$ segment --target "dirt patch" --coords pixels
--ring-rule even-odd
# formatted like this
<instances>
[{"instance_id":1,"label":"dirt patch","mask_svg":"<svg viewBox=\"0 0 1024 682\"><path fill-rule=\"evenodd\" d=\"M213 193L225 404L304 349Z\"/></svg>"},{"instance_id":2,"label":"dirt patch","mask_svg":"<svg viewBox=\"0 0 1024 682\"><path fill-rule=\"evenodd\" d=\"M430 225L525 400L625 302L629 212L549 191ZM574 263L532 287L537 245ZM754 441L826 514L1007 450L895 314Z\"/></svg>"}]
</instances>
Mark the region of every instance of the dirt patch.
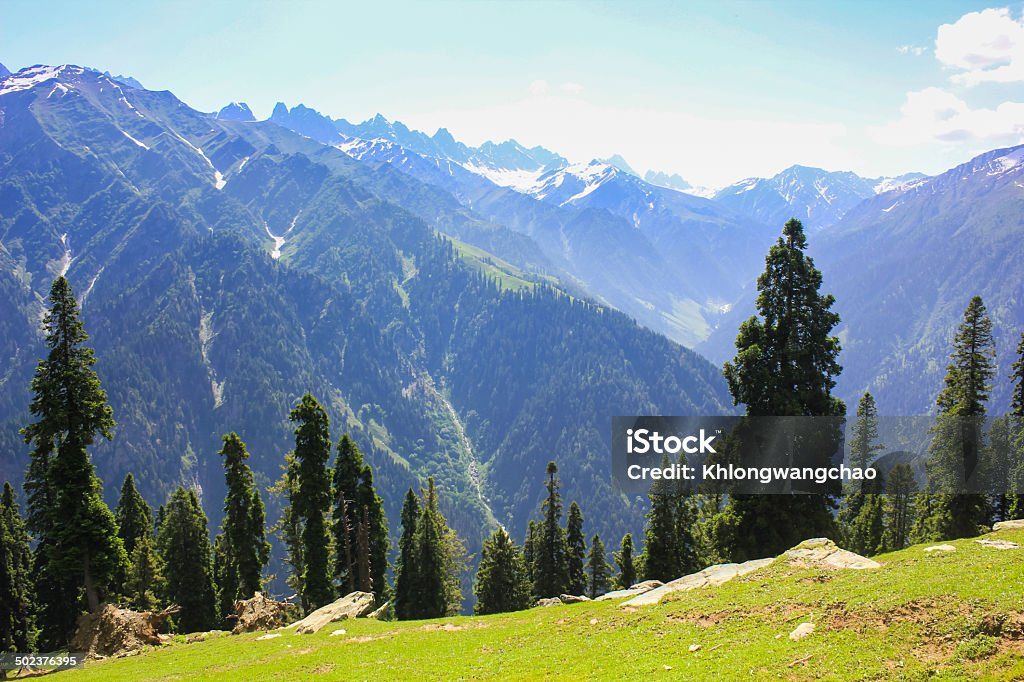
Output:
<instances>
[{"instance_id":1,"label":"dirt patch","mask_svg":"<svg viewBox=\"0 0 1024 682\"><path fill-rule=\"evenodd\" d=\"M693 624L703 628L710 628L723 622L735 613L735 611L725 610L708 614L702 613L680 613L670 614L665 617L666 622Z\"/></svg>"},{"instance_id":2,"label":"dirt patch","mask_svg":"<svg viewBox=\"0 0 1024 682\"><path fill-rule=\"evenodd\" d=\"M426 631L441 631L450 632L461 631L467 628L463 625L458 625L450 623L439 624L431 623L423 626L419 629Z\"/></svg>"}]
</instances>

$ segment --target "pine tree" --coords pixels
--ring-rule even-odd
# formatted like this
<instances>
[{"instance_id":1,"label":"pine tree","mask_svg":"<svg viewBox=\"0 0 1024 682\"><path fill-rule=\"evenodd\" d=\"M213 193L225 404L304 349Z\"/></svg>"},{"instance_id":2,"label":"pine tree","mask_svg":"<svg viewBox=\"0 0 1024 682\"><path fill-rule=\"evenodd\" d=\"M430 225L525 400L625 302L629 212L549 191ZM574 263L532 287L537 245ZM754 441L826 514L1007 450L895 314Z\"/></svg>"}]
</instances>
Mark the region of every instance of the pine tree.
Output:
<instances>
[{"instance_id":1,"label":"pine tree","mask_svg":"<svg viewBox=\"0 0 1024 682\"><path fill-rule=\"evenodd\" d=\"M879 495L883 492L881 481L853 481L848 486L842 509L838 515L837 520L843 539L843 546L858 553L865 554L877 552L882 538L877 536L870 530L882 515L882 501L869 498L872 493L867 487L873 484ZM875 400L869 392L865 392L858 403L857 418L852 429L853 435L850 444L850 467L866 470L875 453L883 450L884 446L877 444L878 432L878 420ZM861 511L867 503L870 507L866 515L861 519Z\"/></svg>"},{"instance_id":2,"label":"pine tree","mask_svg":"<svg viewBox=\"0 0 1024 682\"><path fill-rule=\"evenodd\" d=\"M698 511L695 498L684 490L676 494L674 502L673 517L675 536L676 553L679 575L686 575L700 570L697 542L695 532L698 521Z\"/></svg>"},{"instance_id":3,"label":"pine tree","mask_svg":"<svg viewBox=\"0 0 1024 682\"><path fill-rule=\"evenodd\" d=\"M829 416L842 417L845 413L845 405L831 393L841 368L837 361L840 349L839 339L831 334L840 317L831 309L835 298L819 293L823 276L805 253L807 243L801 222L793 219L786 223L781 237L766 256L766 269L758 279L757 317L752 317L742 324L736 340L736 357L724 365L724 374L735 403L745 405L747 417ZM836 533L832 518L833 499L823 495L733 495L722 513L735 518L735 547L729 549L736 560L776 555L809 537L834 537ZM808 462L807 465L820 466L826 462Z\"/></svg>"},{"instance_id":4,"label":"pine tree","mask_svg":"<svg viewBox=\"0 0 1024 682\"><path fill-rule=\"evenodd\" d=\"M522 554L504 528L499 528L483 545L480 565L477 573L474 591L477 598L474 613L481 615L522 610L530 607L530 590L525 563Z\"/></svg>"},{"instance_id":5,"label":"pine tree","mask_svg":"<svg viewBox=\"0 0 1024 682\"><path fill-rule=\"evenodd\" d=\"M649 497L651 506L646 516L647 522L645 526L644 545L643 576L645 580L659 580L666 583L683 575L679 552L677 526L675 517L678 501L670 485L665 481L657 481L651 486ZM669 466L669 460L666 454L662 462L662 468Z\"/></svg>"},{"instance_id":6,"label":"pine tree","mask_svg":"<svg viewBox=\"0 0 1024 682\"><path fill-rule=\"evenodd\" d=\"M1024 420L1024 331L1022 331L1020 340L1017 350L1017 358L1012 367L1010 378L1012 388L1011 407L1010 414L1020 420Z\"/></svg>"},{"instance_id":7,"label":"pine tree","mask_svg":"<svg viewBox=\"0 0 1024 682\"><path fill-rule=\"evenodd\" d=\"M911 530L913 526L914 506L912 501L917 489L917 485L911 467L907 464L901 463L895 465L890 471L886 485L887 501L886 512L885 533L883 545L887 551L893 551L905 548L909 543Z\"/></svg>"},{"instance_id":8,"label":"pine tree","mask_svg":"<svg viewBox=\"0 0 1024 682\"><path fill-rule=\"evenodd\" d=\"M342 596L357 589L357 570L358 560L356 549L358 542L360 507L356 497L364 464L363 455L347 433L342 436L337 445L337 452L332 480L334 504L332 518L332 534L337 553L334 576Z\"/></svg>"},{"instance_id":9,"label":"pine tree","mask_svg":"<svg viewBox=\"0 0 1024 682\"><path fill-rule=\"evenodd\" d=\"M881 552L884 546L885 516L884 499L881 486L883 481L877 479L871 482L880 486L863 495L864 500L845 534L846 548L856 553L869 556Z\"/></svg>"},{"instance_id":10,"label":"pine tree","mask_svg":"<svg viewBox=\"0 0 1024 682\"><path fill-rule=\"evenodd\" d=\"M375 490L372 471L369 465L364 465L361 471L356 496L356 502L362 510L361 522L366 540L366 556L362 559L369 572L369 580L377 603L383 603L390 598L391 592L387 582L389 544L387 519L384 512L383 501Z\"/></svg>"},{"instance_id":11,"label":"pine tree","mask_svg":"<svg viewBox=\"0 0 1024 682\"><path fill-rule=\"evenodd\" d=\"M165 514L158 534L156 546L164 572L164 602L182 607L176 619L179 632L191 632L209 630L217 624L216 597L213 582L213 570L207 520L195 491L185 489L179 486L172 494L165 508Z\"/></svg>"},{"instance_id":12,"label":"pine tree","mask_svg":"<svg viewBox=\"0 0 1024 682\"><path fill-rule=\"evenodd\" d=\"M634 564L632 535L628 533L623 536L621 543L620 550L613 555L618 569L618 574L616 578L616 587L619 589L627 589L637 582L637 576Z\"/></svg>"},{"instance_id":13,"label":"pine tree","mask_svg":"<svg viewBox=\"0 0 1024 682\"><path fill-rule=\"evenodd\" d=\"M32 555L29 543L30 539L24 521L21 517L12 485L5 482L0 500L0 653L15 652L29 652L34 650L36 633L34 623Z\"/></svg>"},{"instance_id":14,"label":"pine tree","mask_svg":"<svg viewBox=\"0 0 1024 682\"><path fill-rule=\"evenodd\" d=\"M975 295L970 302L955 336L944 387L936 401L939 412L932 430L933 439L929 449L930 458L926 466L929 489L919 508L921 512L915 534L921 540L952 539L973 536L989 521L991 510L985 496L976 492L962 492L977 479L982 448L985 408L995 371L994 363L995 351L991 322L981 298Z\"/></svg>"},{"instance_id":15,"label":"pine tree","mask_svg":"<svg viewBox=\"0 0 1024 682\"><path fill-rule=\"evenodd\" d=\"M1012 392L1010 416L1012 445L1011 453L1013 457L1010 472L1009 484L1006 488L1009 494L1006 517L1010 519L1024 519L1024 331L1022 331L1017 351L1017 358L1012 367L1010 377Z\"/></svg>"},{"instance_id":16,"label":"pine tree","mask_svg":"<svg viewBox=\"0 0 1024 682\"><path fill-rule=\"evenodd\" d=\"M135 486L134 478L132 473L128 473L125 478L121 489L118 503L115 509L114 514L118 529L118 534L121 539L128 557L134 552L137 541L144 535L152 537L153 531L152 510Z\"/></svg>"},{"instance_id":17,"label":"pine tree","mask_svg":"<svg viewBox=\"0 0 1024 682\"><path fill-rule=\"evenodd\" d=\"M417 573L418 566L415 545L416 529L420 514L419 500L413 490L409 489L406 495L401 514L402 533L399 542L399 556L396 570L394 607L396 616L400 619L412 619L415 611L416 588L419 581Z\"/></svg>"},{"instance_id":18,"label":"pine tree","mask_svg":"<svg viewBox=\"0 0 1024 682\"><path fill-rule=\"evenodd\" d=\"M328 416L316 399L307 393L290 414L290 420L299 424L295 429L295 457L298 464L298 496L293 502L295 512L302 521L302 539L305 568L302 598L303 608L308 612L331 602L335 596L331 580L329 540L325 518L331 504L331 488L330 473L327 466L331 448Z\"/></svg>"},{"instance_id":19,"label":"pine tree","mask_svg":"<svg viewBox=\"0 0 1024 682\"><path fill-rule=\"evenodd\" d=\"M235 600L251 598L256 592L262 590L262 570L269 560L270 546L265 537L265 511L252 471L246 462L249 454L242 440L233 432L223 436L223 445L219 454L223 457L227 490L224 503L224 517L215 548L215 564L221 614L232 613Z\"/></svg>"},{"instance_id":20,"label":"pine tree","mask_svg":"<svg viewBox=\"0 0 1024 682\"><path fill-rule=\"evenodd\" d=\"M537 598L556 597L566 592L568 584L568 564L566 534L561 526L562 506L557 473L557 465L550 461L546 470L547 476L546 487L548 494L543 505L544 518L541 522L535 548L533 596Z\"/></svg>"},{"instance_id":21,"label":"pine tree","mask_svg":"<svg viewBox=\"0 0 1024 682\"><path fill-rule=\"evenodd\" d=\"M531 593L536 580L536 553L539 534L539 525L537 521L531 519L528 523L527 532L523 547L524 562L526 566L528 582L531 587Z\"/></svg>"},{"instance_id":22,"label":"pine tree","mask_svg":"<svg viewBox=\"0 0 1024 682\"><path fill-rule=\"evenodd\" d=\"M284 473L271 489L273 495L283 497L285 501L280 519L273 529L280 537L285 548L284 560L290 569L285 583L299 595L304 594L303 579L305 568L302 535L302 520L295 512L295 502L299 493L299 482L298 463L292 451L285 454Z\"/></svg>"},{"instance_id":23,"label":"pine tree","mask_svg":"<svg viewBox=\"0 0 1024 682\"><path fill-rule=\"evenodd\" d=\"M49 298L50 308L43 321L49 353L46 359L38 363L31 385L33 396L30 411L37 421L21 429L26 442L32 446L31 459L26 479L30 527L38 541L36 562L37 592L41 605L42 646L53 649L67 642L74 629L82 604L80 595L84 592L85 606L94 611L102 599L115 590L128 562L114 516L103 500L102 486L87 452L97 434L109 440L115 424L106 394L94 369L96 361L93 350L84 345L88 338L80 319L78 306L67 280L62 276L53 282Z\"/></svg>"},{"instance_id":24,"label":"pine tree","mask_svg":"<svg viewBox=\"0 0 1024 682\"><path fill-rule=\"evenodd\" d=\"M587 587L587 576L585 571L586 551L586 544L583 529L583 519L582 512L574 500L570 505L566 531L567 563L568 574L567 589L568 593L574 595L584 595Z\"/></svg>"},{"instance_id":25,"label":"pine tree","mask_svg":"<svg viewBox=\"0 0 1024 682\"><path fill-rule=\"evenodd\" d=\"M410 613L412 618L434 618L457 614L461 604L459 577L462 559L462 545L449 526L439 507L437 493L433 478L428 478L428 485L424 495L413 541L413 554L415 569Z\"/></svg>"},{"instance_id":26,"label":"pine tree","mask_svg":"<svg viewBox=\"0 0 1024 682\"><path fill-rule=\"evenodd\" d=\"M587 593L590 598L594 599L610 590L611 580L611 568L606 559L604 546L599 536L595 534L592 539L586 567L586 571L588 579L588 586Z\"/></svg>"},{"instance_id":27,"label":"pine tree","mask_svg":"<svg viewBox=\"0 0 1024 682\"><path fill-rule=\"evenodd\" d=\"M130 569L125 583L125 587L131 608L138 611L154 611L158 608L159 600L158 596L164 590L164 582L158 556L154 548L154 541L151 535L147 534L139 537L136 542L131 556Z\"/></svg>"}]
</instances>

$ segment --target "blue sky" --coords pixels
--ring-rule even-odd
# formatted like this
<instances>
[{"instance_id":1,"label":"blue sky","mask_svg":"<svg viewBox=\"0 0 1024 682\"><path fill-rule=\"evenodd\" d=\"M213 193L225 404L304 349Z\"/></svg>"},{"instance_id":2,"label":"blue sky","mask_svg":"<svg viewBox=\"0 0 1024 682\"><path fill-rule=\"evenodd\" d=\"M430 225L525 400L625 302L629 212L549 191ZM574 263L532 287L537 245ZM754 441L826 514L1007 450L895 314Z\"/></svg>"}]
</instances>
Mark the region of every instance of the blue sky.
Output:
<instances>
[{"instance_id":1,"label":"blue sky","mask_svg":"<svg viewBox=\"0 0 1024 682\"><path fill-rule=\"evenodd\" d=\"M362 120L378 112L431 133L442 125L468 143L513 137L528 145L542 144L579 161L620 152L634 167L678 172L693 183L718 186L752 175L769 175L795 162L880 176L915 170L937 173L983 150L1024 141L1024 1L1006 5L982 2L514 2L327 3L241 2L65 2L0 0L0 61L13 70L37 63L73 63L133 75L151 89L169 89L194 108L213 111L229 101L247 101L260 119L268 115L275 102L302 103L335 117Z\"/></svg>"}]
</instances>

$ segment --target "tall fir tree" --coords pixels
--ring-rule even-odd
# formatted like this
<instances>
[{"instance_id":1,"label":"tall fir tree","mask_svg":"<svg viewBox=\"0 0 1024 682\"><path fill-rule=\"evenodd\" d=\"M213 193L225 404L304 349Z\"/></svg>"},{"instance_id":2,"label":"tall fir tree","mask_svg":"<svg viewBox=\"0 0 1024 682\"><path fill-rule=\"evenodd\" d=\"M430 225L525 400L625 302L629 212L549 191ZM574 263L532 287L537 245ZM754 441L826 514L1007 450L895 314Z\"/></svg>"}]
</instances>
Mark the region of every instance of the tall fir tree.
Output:
<instances>
[{"instance_id":1,"label":"tall fir tree","mask_svg":"<svg viewBox=\"0 0 1024 682\"><path fill-rule=\"evenodd\" d=\"M69 641L82 606L94 611L108 594L114 591L127 566L128 559L113 514L103 500L102 486L87 452L97 434L110 440L115 423L95 369L95 352L83 344L88 340L70 284L61 276L51 286L48 311L43 321L49 355L38 363L31 385L33 397L29 410L36 420L21 430L26 443L33 447L25 485L28 496L30 528L38 541L35 565L43 647L56 648Z\"/></svg>"},{"instance_id":2,"label":"tall fir tree","mask_svg":"<svg viewBox=\"0 0 1024 682\"><path fill-rule=\"evenodd\" d=\"M10 484L5 482L0 500L0 653L34 651L36 636L34 618L32 556L29 536L18 506L14 490Z\"/></svg>"},{"instance_id":3,"label":"tall fir tree","mask_svg":"<svg viewBox=\"0 0 1024 682\"><path fill-rule=\"evenodd\" d=\"M533 596L537 598L556 597L565 592L568 586L568 563L566 534L561 525L562 505L557 465L553 461L548 463L546 470L547 478L546 484L547 496L542 506L544 517L540 523L534 549L534 573Z\"/></svg>"},{"instance_id":4,"label":"tall fir tree","mask_svg":"<svg viewBox=\"0 0 1024 682\"><path fill-rule=\"evenodd\" d=\"M651 505L646 517L642 574L645 580L658 580L666 582L683 576L678 543L678 529L675 516L677 510L678 500L673 487L666 481L658 480L651 487L649 497ZM662 459L662 467L666 468L670 464L667 454Z\"/></svg>"},{"instance_id":5,"label":"tall fir tree","mask_svg":"<svg viewBox=\"0 0 1024 682\"><path fill-rule=\"evenodd\" d=\"M153 526L152 511L149 505L136 488L133 474L129 472L125 477L114 514L118 529L118 534L122 541L127 555L131 556L139 539L143 536L153 536Z\"/></svg>"},{"instance_id":6,"label":"tall fir tree","mask_svg":"<svg viewBox=\"0 0 1024 682\"><path fill-rule=\"evenodd\" d=\"M736 355L723 369L735 404L744 406L749 417L818 416L842 417L845 413L844 403L832 394L836 376L842 371L838 361L840 342L832 333L840 318L832 309L834 297L820 293L822 275L806 252L807 242L801 222L792 218L785 224L782 237L768 251L765 270L758 278L757 316L751 317L741 325L736 341ZM776 555L809 537L836 537L832 514L834 501L826 495L732 495L724 512L735 519L734 545L728 552L737 560Z\"/></svg>"},{"instance_id":7,"label":"tall fir tree","mask_svg":"<svg viewBox=\"0 0 1024 682\"><path fill-rule=\"evenodd\" d=\"M524 562L526 566L528 582L531 587L531 595L536 579L536 570L537 546L539 535L539 523L535 520L531 519L528 523L523 549Z\"/></svg>"},{"instance_id":8,"label":"tall fir tree","mask_svg":"<svg viewBox=\"0 0 1024 682\"><path fill-rule=\"evenodd\" d=\"M419 499L413 490L409 489L406 494L401 514L401 523L402 531L399 541L399 556L396 568L394 612L399 619L410 619L414 617L416 594L418 579L418 568L415 544L416 530L420 514Z\"/></svg>"},{"instance_id":9,"label":"tall fir tree","mask_svg":"<svg viewBox=\"0 0 1024 682\"><path fill-rule=\"evenodd\" d=\"M178 487L172 494L166 505L163 519L158 534L156 546L164 571L164 601L182 607L175 619L179 632L191 632L209 630L217 625L216 598L213 581L213 569L207 519L195 490Z\"/></svg>"},{"instance_id":10,"label":"tall fir tree","mask_svg":"<svg viewBox=\"0 0 1024 682\"><path fill-rule=\"evenodd\" d=\"M583 528L584 519L581 510L574 500L570 505L567 521L566 534L567 562L567 570L568 574L567 589L568 593L574 595L582 595L586 593L587 587L587 577L585 569L586 555L586 543Z\"/></svg>"},{"instance_id":11,"label":"tall fir tree","mask_svg":"<svg viewBox=\"0 0 1024 682\"><path fill-rule=\"evenodd\" d=\"M125 592L132 609L139 611L153 611L157 609L160 603L159 596L164 590L164 581L159 558L155 551L154 541L151 535L147 534L139 537L133 548L130 560L130 568L125 583Z\"/></svg>"},{"instance_id":12,"label":"tall fir tree","mask_svg":"<svg viewBox=\"0 0 1024 682\"><path fill-rule=\"evenodd\" d=\"M438 496L434 481L431 476L424 494L413 540L413 558L416 566L410 613L412 618L434 618L457 614L461 604L459 577L462 560L462 545L449 526L439 507Z\"/></svg>"},{"instance_id":13,"label":"tall fir tree","mask_svg":"<svg viewBox=\"0 0 1024 682\"><path fill-rule=\"evenodd\" d=\"M615 580L615 584L618 589L627 589L637 583L637 575L634 563L632 534L628 533L623 536L619 551L614 554L614 558L618 569L618 573Z\"/></svg>"},{"instance_id":14,"label":"tall fir tree","mask_svg":"<svg viewBox=\"0 0 1024 682\"><path fill-rule=\"evenodd\" d=\"M326 519L331 503L331 488L330 473L327 466L331 448L328 417L326 412L314 397L307 393L290 413L290 420L296 423L294 452L298 467L298 494L293 503L295 512L301 520L304 565L302 604L307 613L334 600L330 566L330 550Z\"/></svg>"},{"instance_id":15,"label":"tall fir tree","mask_svg":"<svg viewBox=\"0 0 1024 682\"><path fill-rule=\"evenodd\" d=\"M1012 388L1011 405L1010 414L1020 420L1024 420L1024 331L1022 331L1020 341L1017 348L1017 358L1013 364L1010 376L1010 380Z\"/></svg>"},{"instance_id":16,"label":"tall fir tree","mask_svg":"<svg viewBox=\"0 0 1024 682\"><path fill-rule=\"evenodd\" d=\"M281 515L273 530L280 538L285 549L284 560L290 570L285 582L298 596L304 594L303 579L305 572L304 555L302 539L302 520L295 511L297 498L299 494L299 482L298 463L292 451L285 454L284 474L271 488L271 494L285 499Z\"/></svg>"},{"instance_id":17,"label":"tall fir tree","mask_svg":"<svg viewBox=\"0 0 1024 682\"><path fill-rule=\"evenodd\" d=\"M474 613L480 615L516 611L529 608L531 590L527 577L526 565L521 552L504 528L499 528L484 542L480 564L476 577L474 592L477 598Z\"/></svg>"},{"instance_id":18,"label":"tall fir tree","mask_svg":"<svg viewBox=\"0 0 1024 682\"><path fill-rule=\"evenodd\" d=\"M1010 451L1013 456L1009 477L1007 512L1005 516L1009 519L1024 519L1024 331L1022 331L1020 341L1017 348L1017 358L1012 367L1010 378L1012 390L1010 417L1012 443Z\"/></svg>"},{"instance_id":19,"label":"tall fir tree","mask_svg":"<svg viewBox=\"0 0 1024 682\"><path fill-rule=\"evenodd\" d=\"M357 569L358 565L357 548L361 509L356 497L365 460L355 443L346 432L338 442L335 464L332 477L333 495L332 534L337 555L335 563L334 577L342 596L357 589Z\"/></svg>"},{"instance_id":20,"label":"tall fir tree","mask_svg":"<svg viewBox=\"0 0 1024 682\"><path fill-rule=\"evenodd\" d=\"M251 598L256 592L262 590L262 572L269 560L270 546L265 537L265 513L263 503L251 469L246 462L249 456L246 446L236 433L232 432L223 436L222 448L219 453L223 458L227 492L224 501L224 516L215 551L216 578L221 614L231 614L235 600Z\"/></svg>"},{"instance_id":21,"label":"tall fir tree","mask_svg":"<svg viewBox=\"0 0 1024 682\"><path fill-rule=\"evenodd\" d=\"M909 543L914 520L914 506L913 501L917 491L917 485L912 468L907 463L898 463L890 471L886 486L886 516L883 546L886 551L893 551L904 549Z\"/></svg>"},{"instance_id":22,"label":"tall fir tree","mask_svg":"<svg viewBox=\"0 0 1024 682\"><path fill-rule=\"evenodd\" d=\"M591 599L595 599L599 596L608 592L611 588L611 568L606 559L605 549L599 535L595 534L592 539L586 566L587 584L587 594Z\"/></svg>"},{"instance_id":23,"label":"tall fir tree","mask_svg":"<svg viewBox=\"0 0 1024 682\"><path fill-rule=\"evenodd\" d=\"M844 548L863 554L872 554L878 552L881 545L881 531L875 532L883 517L883 501L871 497L882 494L884 490L882 482L877 479L873 481L851 481L847 486L842 508L837 516L837 520ZM853 427L849 458L851 467L866 471L875 454L885 448L877 442L878 436L878 420L876 402L870 392L865 392L858 403L856 420ZM868 508L862 519L862 511L866 504Z\"/></svg>"},{"instance_id":24,"label":"tall fir tree","mask_svg":"<svg viewBox=\"0 0 1024 682\"><path fill-rule=\"evenodd\" d=\"M362 533L366 539L366 555L363 561L367 568L371 587L376 603L382 604L390 598L392 592L387 582L388 556L390 547L388 526L382 499L375 490L372 470L369 465L364 465L361 471L356 496L356 502L361 511L361 523L364 529Z\"/></svg>"},{"instance_id":25,"label":"tall fir tree","mask_svg":"<svg viewBox=\"0 0 1024 682\"><path fill-rule=\"evenodd\" d=\"M979 466L983 449L985 408L995 371L995 346L992 334L992 325L981 297L976 296L971 299L955 337L943 388L936 401L938 409L926 470L928 474L928 490L919 500L918 509L919 515L914 534L919 541L962 538L977 535L990 518L991 510L987 497L975 491L964 492L980 475Z\"/></svg>"}]
</instances>

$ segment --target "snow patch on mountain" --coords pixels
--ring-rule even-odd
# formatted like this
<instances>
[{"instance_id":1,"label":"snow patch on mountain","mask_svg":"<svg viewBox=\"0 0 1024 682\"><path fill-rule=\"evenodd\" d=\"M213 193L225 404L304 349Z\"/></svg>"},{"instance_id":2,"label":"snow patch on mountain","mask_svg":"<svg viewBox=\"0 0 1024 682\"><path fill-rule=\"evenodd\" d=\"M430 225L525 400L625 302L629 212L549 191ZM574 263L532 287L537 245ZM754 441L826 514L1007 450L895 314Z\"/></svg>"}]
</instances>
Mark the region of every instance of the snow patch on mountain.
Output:
<instances>
[{"instance_id":1,"label":"snow patch on mountain","mask_svg":"<svg viewBox=\"0 0 1024 682\"><path fill-rule=\"evenodd\" d=\"M81 74L84 70L80 68L66 65L56 66L38 66L29 67L7 77L0 81L0 96L31 89L38 85L58 78L66 71L73 74Z\"/></svg>"}]
</instances>

